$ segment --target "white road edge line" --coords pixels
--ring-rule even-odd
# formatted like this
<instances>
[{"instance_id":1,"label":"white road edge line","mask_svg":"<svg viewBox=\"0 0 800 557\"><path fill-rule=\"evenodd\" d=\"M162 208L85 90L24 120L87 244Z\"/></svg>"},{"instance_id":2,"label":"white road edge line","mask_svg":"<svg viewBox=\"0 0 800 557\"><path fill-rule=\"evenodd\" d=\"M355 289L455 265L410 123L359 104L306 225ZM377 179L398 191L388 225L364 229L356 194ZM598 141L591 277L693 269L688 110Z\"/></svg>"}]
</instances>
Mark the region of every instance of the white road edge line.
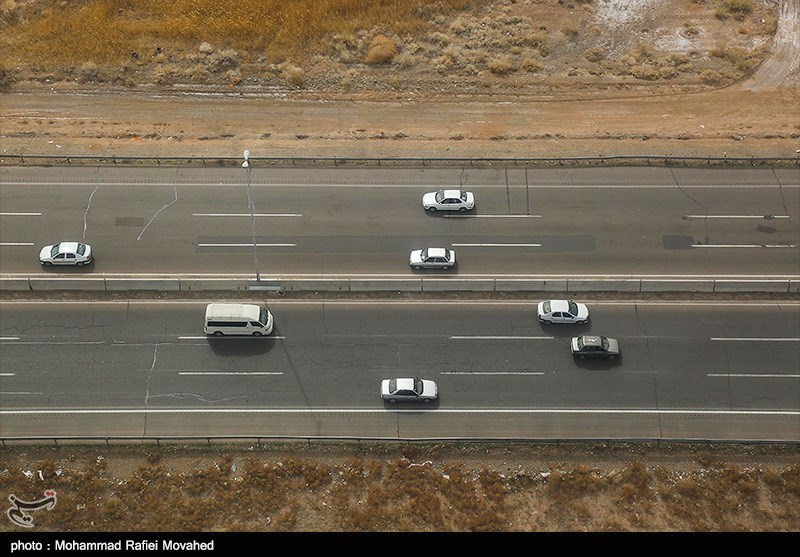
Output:
<instances>
[{"instance_id":1,"label":"white road edge line","mask_svg":"<svg viewBox=\"0 0 800 557\"><path fill-rule=\"evenodd\" d=\"M543 244L533 243L453 243L452 246L457 247L541 247Z\"/></svg>"},{"instance_id":2,"label":"white road edge line","mask_svg":"<svg viewBox=\"0 0 800 557\"><path fill-rule=\"evenodd\" d=\"M800 338L784 337L711 337L710 340L715 341L753 341L776 342L796 342L800 341Z\"/></svg>"},{"instance_id":3,"label":"white road edge line","mask_svg":"<svg viewBox=\"0 0 800 557\"><path fill-rule=\"evenodd\" d=\"M182 372L178 372L178 375L201 375L199 376L214 375L230 376L239 375L283 375L283 372L204 372L184 371ZM168 369L163 371L169 371Z\"/></svg>"},{"instance_id":4,"label":"white road edge line","mask_svg":"<svg viewBox=\"0 0 800 557\"><path fill-rule=\"evenodd\" d=\"M767 220L780 219L789 219L789 215L684 215L683 218L687 219L691 218L702 219L708 218L713 219L717 218L721 219L725 218L738 219L763 219Z\"/></svg>"},{"instance_id":5,"label":"white road edge line","mask_svg":"<svg viewBox=\"0 0 800 557\"><path fill-rule=\"evenodd\" d=\"M0 216L41 216L42 214L43 213L37 212L0 212Z\"/></svg>"},{"instance_id":6,"label":"white road edge line","mask_svg":"<svg viewBox=\"0 0 800 557\"><path fill-rule=\"evenodd\" d=\"M522 372L478 371L446 371L441 373L441 375L487 375L491 376L502 375L531 375L540 376L545 375L545 372Z\"/></svg>"},{"instance_id":7,"label":"white road edge line","mask_svg":"<svg viewBox=\"0 0 800 557\"><path fill-rule=\"evenodd\" d=\"M707 374L708 377L736 377L759 378L800 378L800 374Z\"/></svg>"},{"instance_id":8,"label":"white road edge line","mask_svg":"<svg viewBox=\"0 0 800 557\"><path fill-rule=\"evenodd\" d=\"M200 247L251 247L255 244L249 243L204 243L200 244L196 244ZM293 247L297 245L294 243L258 243L254 246L261 247Z\"/></svg>"},{"instance_id":9,"label":"white road edge line","mask_svg":"<svg viewBox=\"0 0 800 557\"><path fill-rule=\"evenodd\" d=\"M0 246L32 246L35 245L31 242L0 242Z\"/></svg>"},{"instance_id":10,"label":"white road edge line","mask_svg":"<svg viewBox=\"0 0 800 557\"><path fill-rule=\"evenodd\" d=\"M554 336L449 336L448 338L452 340L553 340Z\"/></svg>"},{"instance_id":11,"label":"white road edge line","mask_svg":"<svg viewBox=\"0 0 800 557\"><path fill-rule=\"evenodd\" d=\"M248 213L193 213L192 216L209 217L258 217L301 217L303 214L285 213L258 213L251 215Z\"/></svg>"},{"instance_id":12,"label":"white road edge line","mask_svg":"<svg viewBox=\"0 0 800 557\"><path fill-rule=\"evenodd\" d=\"M315 414L348 414L353 413L386 415L387 409L362 408L161 408L95 409L77 408L73 409L10 410L0 409L0 416L5 415L118 414L276 414L280 413ZM601 414L683 415L743 415L800 416L800 411L773 410L714 410L692 409L521 409L495 408L485 409L466 408L462 409L437 409L432 411L438 413L461 414ZM402 413L419 413L421 409L392 409L391 412ZM28 394L43 394L41 393L24 393Z\"/></svg>"},{"instance_id":13,"label":"white road edge line","mask_svg":"<svg viewBox=\"0 0 800 557\"><path fill-rule=\"evenodd\" d=\"M797 244L692 244L692 248L796 248Z\"/></svg>"}]
</instances>

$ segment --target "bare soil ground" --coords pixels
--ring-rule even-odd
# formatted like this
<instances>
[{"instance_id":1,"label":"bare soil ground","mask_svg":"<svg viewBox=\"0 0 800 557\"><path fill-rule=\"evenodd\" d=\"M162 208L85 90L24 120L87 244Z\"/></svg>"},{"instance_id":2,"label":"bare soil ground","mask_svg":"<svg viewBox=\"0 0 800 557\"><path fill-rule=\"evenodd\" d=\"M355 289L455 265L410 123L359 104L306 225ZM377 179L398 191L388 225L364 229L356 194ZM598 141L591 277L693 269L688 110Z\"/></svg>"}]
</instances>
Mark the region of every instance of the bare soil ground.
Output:
<instances>
[{"instance_id":1,"label":"bare soil ground","mask_svg":"<svg viewBox=\"0 0 800 557\"><path fill-rule=\"evenodd\" d=\"M0 117L0 146L3 154L186 156L237 156L246 148L253 156L342 157L548 157L635 155L795 157L800 149L800 0L583 0L502 0L456 14L429 13L436 28L411 38L375 28L331 42L329 52L277 63L224 44L201 45L164 41L124 62L26 63L17 23L47 16L58 3L48 0L5 0L0 11L0 63L5 72ZM54 488L59 499L54 509L34 512L35 531L446 531L749 531L800 532L800 450L797 445L574 445L312 444L151 446L7 445L0 448L0 496L31 500ZM383 63L366 63L379 30L395 45L396 54ZM0 532L23 530L7 520L0 520Z\"/></svg>"}]
</instances>

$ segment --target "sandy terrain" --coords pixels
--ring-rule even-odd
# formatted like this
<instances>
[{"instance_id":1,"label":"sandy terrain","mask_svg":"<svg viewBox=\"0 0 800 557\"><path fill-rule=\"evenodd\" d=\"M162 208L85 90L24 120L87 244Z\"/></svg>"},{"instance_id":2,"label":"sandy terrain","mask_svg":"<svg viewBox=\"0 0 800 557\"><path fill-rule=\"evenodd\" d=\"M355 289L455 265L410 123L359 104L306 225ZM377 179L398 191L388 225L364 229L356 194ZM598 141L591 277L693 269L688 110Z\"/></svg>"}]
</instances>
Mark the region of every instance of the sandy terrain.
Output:
<instances>
[{"instance_id":1,"label":"sandy terrain","mask_svg":"<svg viewBox=\"0 0 800 557\"><path fill-rule=\"evenodd\" d=\"M556 41L549 56L540 58L543 69L535 73L520 71L498 77L487 70L474 76L460 72L445 80L425 63L406 68L352 68L343 74L323 68L314 82L313 65L308 68L308 85L300 89L276 85L266 77L245 78L233 85L182 83L159 85L147 82L124 88L116 84L44 79L17 82L1 98L2 153L59 155L238 156L247 148L252 156L445 157L552 157L629 155L795 157L800 149L800 60L798 0L782 0L777 8L770 0L756 0L761 11L740 22L708 16L697 23L671 6L692 11L705 4L681 0L655 2L648 0L600 0L593 8L579 5L569 12L596 29L581 46ZM630 36L650 41L666 52L723 72L730 64L700 50L710 51L739 26L740 43L762 52L759 64L730 85L711 88L700 83L696 74L686 72L673 79L643 80L612 73L617 66L590 65L579 53L584 46L622 55L636 47ZM778 17L774 35L746 34L748 24L756 27L770 17ZM507 0L497 4L507 14L521 14L532 5ZM565 11L555 0L542 14L557 25ZM362 75L342 91L344 77L363 70ZM458 53L457 34L451 32L450 48Z\"/></svg>"}]
</instances>

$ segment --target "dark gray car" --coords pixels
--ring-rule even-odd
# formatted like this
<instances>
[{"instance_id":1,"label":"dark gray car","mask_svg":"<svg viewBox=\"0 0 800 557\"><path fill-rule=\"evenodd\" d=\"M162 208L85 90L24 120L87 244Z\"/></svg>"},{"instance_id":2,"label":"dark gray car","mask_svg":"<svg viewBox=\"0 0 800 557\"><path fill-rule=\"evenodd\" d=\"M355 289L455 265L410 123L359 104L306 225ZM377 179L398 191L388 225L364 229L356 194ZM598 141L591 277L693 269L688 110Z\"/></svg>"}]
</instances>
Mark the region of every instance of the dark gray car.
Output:
<instances>
[{"instance_id":1,"label":"dark gray car","mask_svg":"<svg viewBox=\"0 0 800 557\"><path fill-rule=\"evenodd\" d=\"M607 358L612 359L618 357L621 353L618 341L616 339L603 336L593 335L580 335L582 336L573 337L571 341L571 349L573 356L583 359L586 358Z\"/></svg>"}]
</instances>

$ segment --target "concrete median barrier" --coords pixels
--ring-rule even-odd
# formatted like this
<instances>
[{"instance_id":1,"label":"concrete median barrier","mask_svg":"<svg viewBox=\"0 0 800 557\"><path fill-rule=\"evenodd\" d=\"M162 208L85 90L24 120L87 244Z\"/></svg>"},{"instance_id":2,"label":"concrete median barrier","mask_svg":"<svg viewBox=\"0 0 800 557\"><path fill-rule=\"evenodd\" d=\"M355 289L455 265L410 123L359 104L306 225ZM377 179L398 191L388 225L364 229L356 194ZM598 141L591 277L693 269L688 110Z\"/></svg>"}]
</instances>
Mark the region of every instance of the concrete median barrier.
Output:
<instances>
[{"instance_id":1,"label":"concrete median barrier","mask_svg":"<svg viewBox=\"0 0 800 557\"><path fill-rule=\"evenodd\" d=\"M179 289L182 291L228 291L247 290L251 282L247 280L213 279L179 279Z\"/></svg>"},{"instance_id":2,"label":"concrete median barrier","mask_svg":"<svg viewBox=\"0 0 800 557\"><path fill-rule=\"evenodd\" d=\"M610 279L576 280L568 279L568 291L573 292L587 292L591 291L614 292L640 292L640 279Z\"/></svg>"},{"instance_id":3,"label":"concrete median barrier","mask_svg":"<svg viewBox=\"0 0 800 557\"><path fill-rule=\"evenodd\" d=\"M714 280L649 280L641 280L640 292L714 292Z\"/></svg>"},{"instance_id":4,"label":"concrete median barrier","mask_svg":"<svg viewBox=\"0 0 800 557\"><path fill-rule=\"evenodd\" d=\"M484 291L495 291L495 281L491 279L422 279L422 292L435 291L439 292L448 291L463 291L467 292Z\"/></svg>"},{"instance_id":5,"label":"concrete median barrier","mask_svg":"<svg viewBox=\"0 0 800 557\"><path fill-rule=\"evenodd\" d=\"M529 280L523 279L495 279L495 291L502 292L519 291L542 292L552 291L555 292L563 292L567 291L567 279L561 279Z\"/></svg>"},{"instance_id":6,"label":"concrete median barrier","mask_svg":"<svg viewBox=\"0 0 800 557\"><path fill-rule=\"evenodd\" d=\"M751 280L747 281L743 280L714 280L714 291L719 293L730 292L789 292L789 280Z\"/></svg>"},{"instance_id":7,"label":"concrete median barrier","mask_svg":"<svg viewBox=\"0 0 800 557\"><path fill-rule=\"evenodd\" d=\"M139 290L146 291L180 291L180 281L176 279L106 279L106 290L111 291L135 291Z\"/></svg>"},{"instance_id":8,"label":"concrete median barrier","mask_svg":"<svg viewBox=\"0 0 800 557\"><path fill-rule=\"evenodd\" d=\"M105 279L101 278L87 278L82 277L78 278L29 278L30 290L39 291L57 291L61 290L68 291L102 291L106 289Z\"/></svg>"},{"instance_id":9,"label":"concrete median barrier","mask_svg":"<svg viewBox=\"0 0 800 557\"><path fill-rule=\"evenodd\" d=\"M0 279L0 291L26 291L31 290L29 279L25 278L11 278L7 279Z\"/></svg>"},{"instance_id":10,"label":"concrete median barrier","mask_svg":"<svg viewBox=\"0 0 800 557\"><path fill-rule=\"evenodd\" d=\"M788 291L791 292L800 292L800 280L790 280L788 286Z\"/></svg>"},{"instance_id":11,"label":"concrete median barrier","mask_svg":"<svg viewBox=\"0 0 800 557\"><path fill-rule=\"evenodd\" d=\"M350 291L350 281L347 279L303 279L301 280L282 280L282 286L285 291L313 292L320 291Z\"/></svg>"},{"instance_id":12,"label":"concrete median barrier","mask_svg":"<svg viewBox=\"0 0 800 557\"><path fill-rule=\"evenodd\" d=\"M401 279L393 280L391 279L381 280L350 279L350 291L381 291L418 292L422 291L422 279Z\"/></svg>"}]
</instances>

